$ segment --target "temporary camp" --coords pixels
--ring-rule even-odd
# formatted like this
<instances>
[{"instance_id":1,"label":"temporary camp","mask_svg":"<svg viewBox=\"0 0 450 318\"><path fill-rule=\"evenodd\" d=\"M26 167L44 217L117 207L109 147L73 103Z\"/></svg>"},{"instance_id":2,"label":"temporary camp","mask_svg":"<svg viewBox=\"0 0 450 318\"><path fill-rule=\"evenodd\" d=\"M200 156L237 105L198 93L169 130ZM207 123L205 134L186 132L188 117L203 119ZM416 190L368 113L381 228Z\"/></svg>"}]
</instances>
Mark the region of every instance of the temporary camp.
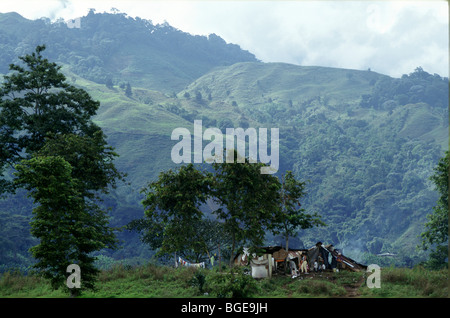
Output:
<instances>
[{"instance_id":1,"label":"temporary camp","mask_svg":"<svg viewBox=\"0 0 450 318\"><path fill-rule=\"evenodd\" d=\"M331 245L324 246L320 241L315 246L309 249L290 249L287 251L280 246L273 246L257 248L258 253L250 253L248 248L244 248L243 251L235 256L234 261L234 266L251 266L252 277L259 278L271 277L273 273L280 270L285 271L288 267L293 266L297 270L300 266L300 260L305 254L310 272L314 270L314 265L316 262L318 270L332 270L336 269L343 270L359 271L366 270L367 266L358 263L350 258L343 255ZM286 259L290 264L289 266L286 262Z\"/></svg>"}]
</instances>

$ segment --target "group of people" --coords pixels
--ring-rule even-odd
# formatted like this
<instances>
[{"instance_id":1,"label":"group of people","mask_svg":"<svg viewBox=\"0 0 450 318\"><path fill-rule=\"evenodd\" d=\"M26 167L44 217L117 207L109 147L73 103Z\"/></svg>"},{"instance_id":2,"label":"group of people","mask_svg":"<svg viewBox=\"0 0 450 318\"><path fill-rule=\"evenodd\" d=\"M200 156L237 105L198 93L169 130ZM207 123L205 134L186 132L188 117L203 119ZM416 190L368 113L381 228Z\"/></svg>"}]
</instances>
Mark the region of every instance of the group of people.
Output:
<instances>
[{"instance_id":1,"label":"group of people","mask_svg":"<svg viewBox=\"0 0 450 318\"><path fill-rule=\"evenodd\" d=\"M314 271L317 272L321 272L321 271L326 269L326 267L323 259L320 255L314 262Z\"/></svg>"},{"instance_id":2,"label":"group of people","mask_svg":"<svg viewBox=\"0 0 450 318\"><path fill-rule=\"evenodd\" d=\"M326 267L323 259L320 255L314 262L313 264L313 268L314 272L321 272L326 269ZM299 264L300 266L299 271L300 269L300 273L308 274L309 269L310 270L306 255L304 253L301 257ZM291 274L292 278L296 278L298 274L298 270L297 270L295 262L291 259L290 262Z\"/></svg>"}]
</instances>

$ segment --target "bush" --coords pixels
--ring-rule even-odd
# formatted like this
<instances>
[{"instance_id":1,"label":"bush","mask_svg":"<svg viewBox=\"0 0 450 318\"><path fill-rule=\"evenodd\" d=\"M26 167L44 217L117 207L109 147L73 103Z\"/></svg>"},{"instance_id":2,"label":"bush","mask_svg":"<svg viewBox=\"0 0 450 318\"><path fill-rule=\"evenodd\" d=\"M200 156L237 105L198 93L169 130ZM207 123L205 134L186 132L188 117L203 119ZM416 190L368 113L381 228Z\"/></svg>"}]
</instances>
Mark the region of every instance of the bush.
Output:
<instances>
[{"instance_id":1,"label":"bush","mask_svg":"<svg viewBox=\"0 0 450 318\"><path fill-rule=\"evenodd\" d=\"M196 270L198 271L194 272L193 276L189 282L189 285L192 287L196 288L200 294L203 294L204 292L204 287L206 279L206 275L204 274L202 270Z\"/></svg>"},{"instance_id":2,"label":"bush","mask_svg":"<svg viewBox=\"0 0 450 318\"><path fill-rule=\"evenodd\" d=\"M206 278L205 285L205 290L210 294L218 298L247 298L251 297L257 293L257 284L255 279L253 279L251 275L245 274L243 268L232 268L221 272L217 270L213 270Z\"/></svg>"}]
</instances>

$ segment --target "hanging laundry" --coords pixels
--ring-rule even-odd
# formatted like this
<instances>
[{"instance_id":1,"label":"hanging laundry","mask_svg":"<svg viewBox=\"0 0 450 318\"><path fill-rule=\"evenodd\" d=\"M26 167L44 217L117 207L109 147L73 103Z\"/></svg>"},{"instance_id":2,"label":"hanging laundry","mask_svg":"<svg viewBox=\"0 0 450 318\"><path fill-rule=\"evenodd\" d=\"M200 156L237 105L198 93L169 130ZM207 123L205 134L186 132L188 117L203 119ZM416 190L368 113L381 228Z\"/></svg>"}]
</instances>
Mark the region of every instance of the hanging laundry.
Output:
<instances>
[{"instance_id":1,"label":"hanging laundry","mask_svg":"<svg viewBox=\"0 0 450 318\"><path fill-rule=\"evenodd\" d=\"M180 257L179 256L178 261L179 265L181 266L192 267L201 268L205 268L205 262L197 263L191 263L184 260Z\"/></svg>"}]
</instances>

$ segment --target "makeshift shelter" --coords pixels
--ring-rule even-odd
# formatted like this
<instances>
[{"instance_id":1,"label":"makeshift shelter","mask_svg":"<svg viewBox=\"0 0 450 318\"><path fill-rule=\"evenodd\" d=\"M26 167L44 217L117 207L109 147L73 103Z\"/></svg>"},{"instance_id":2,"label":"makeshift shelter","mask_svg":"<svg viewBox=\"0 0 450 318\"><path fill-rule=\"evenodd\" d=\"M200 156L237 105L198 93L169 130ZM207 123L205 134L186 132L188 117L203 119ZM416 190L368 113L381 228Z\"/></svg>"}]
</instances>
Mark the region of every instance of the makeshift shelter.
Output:
<instances>
[{"instance_id":1,"label":"makeshift shelter","mask_svg":"<svg viewBox=\"0 0 450 318\"><path fill-rule=\"evenodd\" d=\"M331 254L332 258L331 267L332 269L337 268L354 271L365 271L367 270L367 266L359 263L350 258L345 256L333 247L333 245L329 245L324 248Z\"/></svg>"},{"instance_id":2,"label":"makeshift shelter","mask_svg":"<svg viewBox=\"0 0 450 318\"><path fill-rule=\"evenodd\" d=\"M286 259L294 261L295 265L299 267L301 255L308 252L307 250L289 249L289 251L284 250L281 246L271 246L267 247L262 247L258 248L258 254L254 253L250 255L248 248L244 248L242 253L237 254L234 259L234 266L245 266L250 265L252 270L252 277L259 278L271 277L274 271L280 268L285 269L286 267Z\"/></svg>"},{"instance_id":3,"label":"makeshift shelter","mask_svg":"<svg viewBox=\"0 0 450 318\"><path fill-rule=\"evenodd\" d=\"M323 247L321 242L318 242L314 247L308 250L307 254L307 258L310 268L314 268L314 263L317 262L321 265L323 264L326 270L331 268L329 261L329 251L325 248Z\"/></svg>"},{"instance_id":4,"label":"makeshift shelter","mask_svg":"<svg viewBox=\"0 0 450 318\"><path fill-rule=\"evenodd\" d=\"M365 271L367 268L367 266L361 264L350 258L345 256L331 245L324 246L321 241L315 244L316 245L308 250L307 257L310 268L313 268L315 260L316 261L321 264L320 259L325 266L325 269L341 269L355 271Z\"/></svg>"},{"instance_id":5,"label":"makeshift shelter","mask_svg":"<svg viewBox=\"0 0 450 318\"><path fill-rule=\"evenodd\" d=\"M287 251L280 246L270 246L257 248L259 254L253 253L251 256L248 248L244 248L242 253L237 254L234 259L234 266L246 266L250 265L252 270L252 277L257 278L271 277L274 272L280 269L285 271L287 267L286 261L293 261L296 269L300 268L300 262L302 255L306 255L309 268L309 271L313 270L315 261L324 265L324 270L332 270L337 269L341 270L362 271L367 271L367 266L358 263L352 259L343 255L331 245L324 246L322 242L318 242L315 246L309 249L290 249Z\"/></svg>"},{"instance_id":6,"label":"makeshift shelter","mask_svg":"<svg viewBox=\"0 0 450 318\"><path fill-rule=\"evenodd\" d=\"M261 247L262 253L258 253L258 255L254 252L251 256L248 248L243 248L243 252L236 255L233 262L235 266L245 266L250 265L252 272L252 277L256 278L260 278L271 277L274 265L274 261L272 256L271 251L267 251L262 248Z\"/></svg>"}]
</instances>

